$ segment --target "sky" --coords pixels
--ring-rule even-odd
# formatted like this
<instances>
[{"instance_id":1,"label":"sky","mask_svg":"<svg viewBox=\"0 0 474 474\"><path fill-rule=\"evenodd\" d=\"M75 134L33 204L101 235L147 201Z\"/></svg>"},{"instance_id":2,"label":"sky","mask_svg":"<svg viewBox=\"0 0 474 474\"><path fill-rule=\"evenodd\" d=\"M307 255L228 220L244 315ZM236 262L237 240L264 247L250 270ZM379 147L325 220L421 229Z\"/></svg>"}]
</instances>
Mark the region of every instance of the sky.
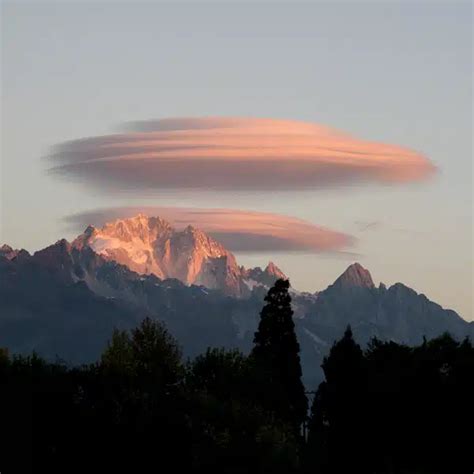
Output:
<instances>
[{"instance_id":1,"label":"sky","mask_svg":"<svg viewBox=\"0 0 474 474\"><path fill-rule=\"evenodd\" d=\"M265 223L271 215L288 226L305 220L304 231L343 236L339 248L305 246L236 247L238 262L247 266L264 265L271 259L289 276L294 288L310 291L324 289L354 260L370 270L375 281L389 285L400 281L471 321L473 316L472 34L472 2L243 2L239 3L79 2L2 2L1 8L1 167L0 242L35 251L63 237L72 238L79 232L70 222L83 225L83 217L98 211L142 207L224 209L240 217L260 212ZM97 160L97 137L109 135L115 144L117 135L137 152L144 152L129 141L132 133L142 132L144 140L174 140L173 130L156 130L169 119L194 118L185 123L185 148L193 150L178 168L175 161L165 168L167 180L159 179L169 156L161 154L140 169L120 160ZM254 151L268 145L268 136L287 141L265 153L278 161L278 167L258 166L243 153L240 140L224 134L216 145L211 131L201 129L210 117L221 127L223 118L243 118L244 140L253 132L256 138L245 144ZM328 130L331 148L362 152L369 162L376 154L376 166L354 167L346 160L337 168L328 167L314 143L287 136L307 129ZM286 158L302 148L306 165ZM186 168L187 185L178 185L176 175ZM218 146L229 150L218 158L208 151ZM205 134L205 154L197 152ZM270 120L262 135L261 119ZM93 166L83 162L93 155ZM231 165L221 157L232 157Z\"/></svg>"}]
</instances>

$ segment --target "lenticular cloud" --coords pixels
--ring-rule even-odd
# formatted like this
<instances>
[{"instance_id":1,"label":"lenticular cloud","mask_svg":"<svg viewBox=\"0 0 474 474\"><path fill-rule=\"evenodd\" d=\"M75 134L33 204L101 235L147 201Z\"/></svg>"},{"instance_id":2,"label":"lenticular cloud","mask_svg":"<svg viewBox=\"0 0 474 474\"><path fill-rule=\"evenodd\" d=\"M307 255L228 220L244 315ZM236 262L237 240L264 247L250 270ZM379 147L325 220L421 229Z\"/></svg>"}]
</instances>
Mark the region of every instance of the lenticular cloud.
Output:
<instances>
[{"instance_id":1,"label":"lenticular cloud","mask_svg":"<svg viewBox=\"0 0 474 474\"><path fill-rule=\"evenodd\" d=\"M363 182L392 183L421 180L434 172L434 166L423 155L403 147L362 140L322 125L287 120L235 118L176 118L132 123L123 133L75 140L58 145L50 156L55 163L52 172L63 177L77 179L99 189L116 190L158 190L207 189L225 191L247 190L251 191L315 189L323 187Z\"/></svg>"},{"instance_id":2,"label":"lenticular cloud","mask_svg":"<svg viewBox=\"0 0 474 474\"><path fill-rule=\"evenodd\" d=\"M265 251L280 252L303 252L312 253L340 251L353 244L354 240L352 236L293 217L277 214L242 210L168 207L145 207L126 207L102 209L75 214L65 217L64 221L75 231L83 231L88 225L101 226L108 222L118 219L129 218L141 213L151 216L158 216L170 222L175 228L180 229L190 225L200 229L212 236L230 250L237 252L260 252Z\"/></svg>"}]
</instances>

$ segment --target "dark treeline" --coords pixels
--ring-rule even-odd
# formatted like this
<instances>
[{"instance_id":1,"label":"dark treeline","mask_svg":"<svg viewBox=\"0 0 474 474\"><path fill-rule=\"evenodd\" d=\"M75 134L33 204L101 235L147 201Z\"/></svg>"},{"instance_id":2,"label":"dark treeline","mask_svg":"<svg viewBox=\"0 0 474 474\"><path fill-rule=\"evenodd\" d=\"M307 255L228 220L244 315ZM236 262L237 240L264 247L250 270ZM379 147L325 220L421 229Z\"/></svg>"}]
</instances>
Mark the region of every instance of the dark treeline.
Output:
<instances>
[{"instance_id":1,"label":"dark treeline","mask_svg":"<svg viewBox=\"0 0 474 474\"><path fill-rule=\"evenodd\" d=\"M1 423L0 470L2 474L13 472L84 473L147 472L250 473L470 473L474 470L472 436L474 424L474 349L469 340L457 342L447 334L414 347L375 340L364 350L354 341L350 327L333 346L322 364L326 380L312 393L306 393L302 383L298 341L295 334L287 281L279 280L267 295L251 353L247 356L236 350L211 349L191 361L184 362L176 341L159 322L147 318L132 332L115 331L100 360L94 365L70 368L60 362L50 363L35 355L9 357L6 352L0 353Z\"/></svg>"}]
</instances>

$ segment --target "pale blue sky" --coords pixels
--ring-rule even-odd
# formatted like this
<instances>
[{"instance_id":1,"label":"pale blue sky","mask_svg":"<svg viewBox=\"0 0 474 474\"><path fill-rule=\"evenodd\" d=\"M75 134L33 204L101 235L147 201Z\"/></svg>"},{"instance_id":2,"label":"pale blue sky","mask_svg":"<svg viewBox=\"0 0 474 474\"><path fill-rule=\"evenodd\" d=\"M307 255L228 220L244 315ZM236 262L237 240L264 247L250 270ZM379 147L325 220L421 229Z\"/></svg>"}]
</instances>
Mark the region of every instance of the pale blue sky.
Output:
<instances>
[{"instance_id":1,"label":"pale blue sky","mask_svg":"<svg viewBox=\"0 0 474 474\"><path fill-rule=\"evenodd\" d=\"M470 2L415 2L290 3L189 4L90 2L76 3L2 2L2 178L0 241L33 251L64 236L71 238L59 219L69 213L106 206L149 204L242 208L290 214L355 235L360 240L352 250L361 255L356 258L370 270L376 282L403 282L468 319L473 319L472 177L472 6ZM249 116L304 120L330 125L363 138L406 146L425 153L441 170L437 176L428 182L388 187L369 185L303 193L237 194L121 196L87 192L79 185L63 182L46 175L47 164L41 159L56 142L112 132L125 121L178 116L211 116ZM317 290L332 282L355 257L280 254L276 255L238 255L241 264L264 264L270 257L289 275L296 289ZM362 231L356 222L379 222L372 230Z\"/></svg>"}]
</instances>

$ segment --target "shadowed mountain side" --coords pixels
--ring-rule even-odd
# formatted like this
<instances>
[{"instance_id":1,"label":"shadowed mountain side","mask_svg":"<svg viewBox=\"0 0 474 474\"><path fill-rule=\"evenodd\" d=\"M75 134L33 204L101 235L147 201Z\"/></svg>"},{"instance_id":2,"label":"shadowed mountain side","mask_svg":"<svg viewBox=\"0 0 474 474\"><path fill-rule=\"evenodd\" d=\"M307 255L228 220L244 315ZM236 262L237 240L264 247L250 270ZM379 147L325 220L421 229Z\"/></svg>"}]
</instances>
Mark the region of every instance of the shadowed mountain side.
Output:
<instances>
[{"instance_id":1,"label":"shadowed mountain side","mask_svg":"<svg viewBox=\"0 0 474 474\"><path fill-rule=\"evenodd\" d=\"M192 285L188 286L177 280L162 280L154 275L140 275L113 261L106 260L87 246L77 248L63 240L31 256L24 253L10 259L0 255L0 347L8 347L12 353L28 353L34 350L50 358L58 356L71 363L91 362L97 359L115 327L126 329L135 327L146 315L161 319L180 343L186 356L194 356L210 347L237 347L247 352L250 348L268 286L255 285L247 298L227 297L220 291ZM315 386L321 379L320 365L332 344L350 322L358 339L365 343L373 336L411 344L421 343L424 335L432 337L448 331L459 339L474 333L474 327L452 311L446 310L401 284L397 284L387 289L382 285L378 288L372 287L370 274L359 266L351 266L337 281L351 284L334 284L316 295L291 291L297 335L302 349L301 356L305 381L308 386ZM271 263L265 270L254 269L248 275L249 281L268 272L278 275L278 269Z\"/></svg>"},{"instance_id":2,"label":"shadowed mountain side","mask_svg":"<svg viewBox=\"0 0 474 474\"><path fill-rule=\"evenodd\" d=\"M241 305L247 312L248 301L230 299L221 293L194 286L189 287L177 280L161 280L153 275L141 276L114 262L106 261L88 248L81 250L73 249L65 240L36 254L26 261L11 261L0 257L0 346L7 347L13 352L27 353L35 350L49 357L60 357L71 363L92 362L101 353L114 328L131 329L146 316L156 317L164 321L183 346L186 355L193 356L203 351L209 346L238 346L237 340L238 332L231 316L231 308L236 313Z\"/></svg>"},{"instance_id":3,"label":"shadowed mountain side","mask_svg":"<svg viewBox=\"0 0 474 474\"><path fill-rule=\"evenodd\" d=\"M467 335L474 336L474 324L464 320L454 311L443 308L426 297L401 283L397 283L388 288L382 284L377 288L373 284L369 273L365 270L368 279L356 285L340 285L343 275L332 285L318 294L317 298L305 311L313 316L307 319L308 328L312 328L318 336L331 341L339 336L341 328L350 324L354 333L361 342L365 343L375 336L385 340L391 340L411 345L420 344L424 336L430 339L448 331L459 340ZM346 272L351 271L351 266Z\"/></svg>"}]
</instances>

